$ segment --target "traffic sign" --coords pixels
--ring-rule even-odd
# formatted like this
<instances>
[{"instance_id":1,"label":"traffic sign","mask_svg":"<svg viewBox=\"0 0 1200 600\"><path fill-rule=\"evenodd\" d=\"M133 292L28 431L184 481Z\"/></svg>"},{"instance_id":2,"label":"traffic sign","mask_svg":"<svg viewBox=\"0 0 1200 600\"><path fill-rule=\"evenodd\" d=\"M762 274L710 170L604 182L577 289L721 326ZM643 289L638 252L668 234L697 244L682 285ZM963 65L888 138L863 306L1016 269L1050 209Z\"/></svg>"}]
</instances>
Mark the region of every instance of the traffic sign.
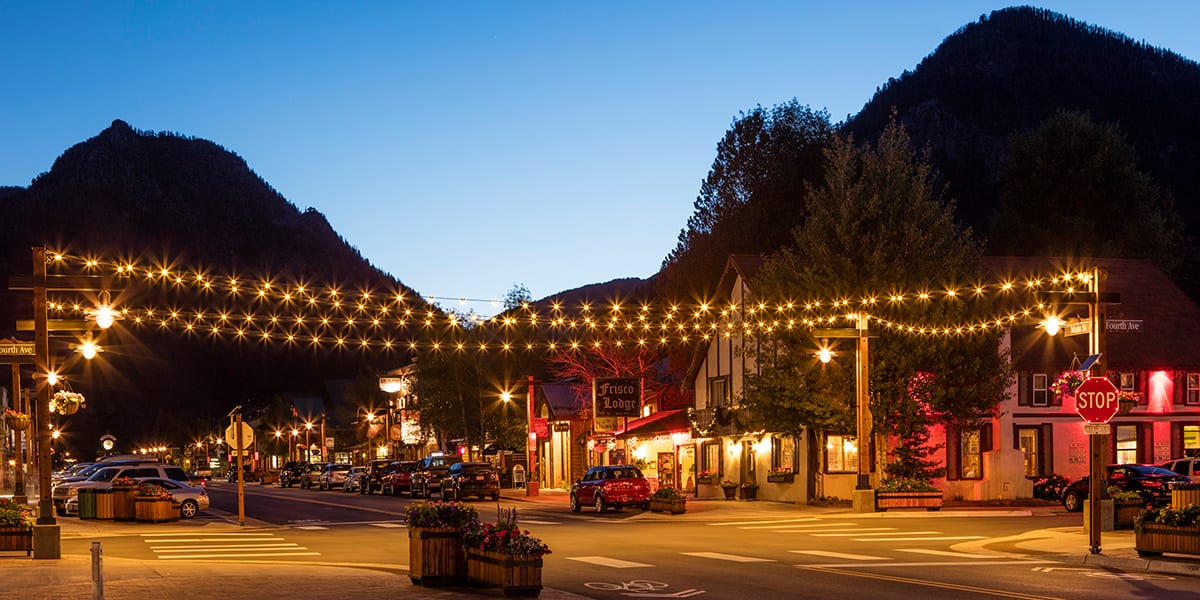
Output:
<instances>
[{"instance_id":1,"label":"traffic sign","mask_svg":"<svg viewBox=\"0 0 1200 600\"><path fill-rule=\"evenodd\" d=\"M1086 421L1090 423L1106 423L1117 413L1119 392L1109 379L1103 377L1089 377L1075 392L1075 403L1077 413Z\"/></svg>"},{"instance_id":2,"label":"traffic sign","mask_svg":"<svg viewBox=\"0 0 1200 600\"><path fill-rule=\"evenodd\" d=\"M241 422L241 446L244 450L250 448L254 443L254 432L252 427L246 422ZM237 439L234 435L235 430L235 426L232 424L225 429L225 440L231 449L236 450L238 446Z\"/></svg>"}]
</instances>

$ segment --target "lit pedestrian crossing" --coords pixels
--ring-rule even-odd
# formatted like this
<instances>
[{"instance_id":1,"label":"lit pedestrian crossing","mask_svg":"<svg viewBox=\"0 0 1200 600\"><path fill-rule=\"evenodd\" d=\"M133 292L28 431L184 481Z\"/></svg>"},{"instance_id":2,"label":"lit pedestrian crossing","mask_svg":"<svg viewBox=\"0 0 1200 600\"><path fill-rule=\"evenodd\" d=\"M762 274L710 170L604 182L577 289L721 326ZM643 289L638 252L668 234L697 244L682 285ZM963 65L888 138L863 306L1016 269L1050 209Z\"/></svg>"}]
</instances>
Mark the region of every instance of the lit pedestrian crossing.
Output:
<instances>
[{"instance_id":1,"label":"lit pedestrian crossing","mask_svg":"<svg viewBox=\"0 0 1200 600\"><path fill-rule=\"evenodd\" d=\"M142 534L143 540L154 555L161 560L185 560L210 559L316 556L321 554L286 540L271 532L252 533L168 533Z\"/></svg>"}]
</instances>

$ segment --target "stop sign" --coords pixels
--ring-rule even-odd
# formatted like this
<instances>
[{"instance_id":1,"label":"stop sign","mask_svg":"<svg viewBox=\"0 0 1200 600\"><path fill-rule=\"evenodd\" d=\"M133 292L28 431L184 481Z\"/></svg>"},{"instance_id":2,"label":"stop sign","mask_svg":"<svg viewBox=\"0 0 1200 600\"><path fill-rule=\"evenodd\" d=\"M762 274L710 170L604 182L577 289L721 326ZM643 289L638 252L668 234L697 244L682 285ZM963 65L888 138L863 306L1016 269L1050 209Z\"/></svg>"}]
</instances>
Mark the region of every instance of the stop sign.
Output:
<instances>
[{"instance_id":1,"label":"stop sign","mask_svg":"<svg viewBox=\"0 0 1200 600\"><path fill-rule=\"evenodd\" d=\"M1076 411L1084 420L1094 423L1106 423L1117 413L1119 392L1108 378L1100 377L1089 377L1075 392Z\"/></svg>"}]
</instances>

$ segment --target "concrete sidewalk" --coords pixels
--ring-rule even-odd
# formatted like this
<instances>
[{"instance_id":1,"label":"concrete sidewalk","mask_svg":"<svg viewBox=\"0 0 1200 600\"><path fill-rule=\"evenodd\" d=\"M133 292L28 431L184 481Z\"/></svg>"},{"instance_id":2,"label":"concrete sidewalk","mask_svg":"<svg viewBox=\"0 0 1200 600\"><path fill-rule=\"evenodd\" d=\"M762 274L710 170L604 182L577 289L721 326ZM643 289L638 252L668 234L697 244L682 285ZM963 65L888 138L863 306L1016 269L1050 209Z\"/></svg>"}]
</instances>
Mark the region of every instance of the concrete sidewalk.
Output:
<instances>
[{"instance_id":1,"label":"concrete sidewalk","mask_svg":"<svg viewBox=\"0 0 1200 600\"><path fill-rule=\"evenodd\" d=\"M408 598L460 599L503 596L498 590L469 588L429 588L413 585L408 577L407 555L390 564L275 561L212 561L170 562L103 557L104 597L108 599L189 598L216 593L223 600L258 600L265 597L285 597L297 600L348 596L361 600ZM1147 559L1136 557L1132 531L1103 532L1101 555L1088 554L1088 539L1081 526L1029 531L1018 536L973 541L953 546L957 551L1037 558L1068 564L1200 576L1200 560L1169 557ZM691 499L683 515L666 515L627 510L631 520L700 521L719 519L765 519L803 516L833 516L868 519L917 518L931 519L986 515L991 516L1026 517L1055 509L1051 507L1024 508L955 506L939 512L898 512L855 514L844 507L815 507L765 501L753 502ZM91 597L93 588L91 554L65 554L59 560L36 560L15 552L0 553L0 600L73 600ZM64 541L127 533L136 525L67 517L58 519ZM538 496L526 496L524 490L504 490L505 499L527 506L563 509L568 505L565 490L542 490ZM247 530L232 523L213 522L201 525L191 521L186 527L210 532ZM549 600L571 600L583 597L547 587L540 596ZM273 529L278 527L248 519L247 527Z\"/></svg>"}]
</instances>

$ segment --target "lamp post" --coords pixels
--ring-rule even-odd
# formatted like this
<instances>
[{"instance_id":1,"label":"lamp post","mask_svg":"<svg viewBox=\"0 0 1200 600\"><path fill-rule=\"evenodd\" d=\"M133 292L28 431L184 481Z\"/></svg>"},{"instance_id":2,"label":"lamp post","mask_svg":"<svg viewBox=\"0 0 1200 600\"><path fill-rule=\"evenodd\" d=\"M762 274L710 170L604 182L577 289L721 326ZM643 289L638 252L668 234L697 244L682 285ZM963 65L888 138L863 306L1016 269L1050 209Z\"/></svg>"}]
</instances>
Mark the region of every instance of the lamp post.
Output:
<instances>
[{"instance_id":1,"label":"lamp post","mask_svg":"<svg viewBox=\"0 0 1200 600\"><path fill-rule=\"evenodd\" d=\"M310 433L313 428L313 423L310 421L305 421L305 462L312 462L312 457L310 441Z\"/></svg>"},{"instance_id":2,"label":"lamp post","mask_svg":"<svg viewBox=\"0 0 1200 600\"><path fill-rule=\"evenodd\" d=\"M855 372L856 386L856 437L858 444L857 479L853 500L853 511L861 513L874 512L874 494L870 480L870 438L872 434L872 417L869 406L869 338L878 336L872 334L869 329L869 317L864 313L855 314L855 328L813 329L814 336L820 338L847 338L856 340ZM828 362L833 353L823 343L817 357L823 362Z\"/></svg>"}]
</instances>

